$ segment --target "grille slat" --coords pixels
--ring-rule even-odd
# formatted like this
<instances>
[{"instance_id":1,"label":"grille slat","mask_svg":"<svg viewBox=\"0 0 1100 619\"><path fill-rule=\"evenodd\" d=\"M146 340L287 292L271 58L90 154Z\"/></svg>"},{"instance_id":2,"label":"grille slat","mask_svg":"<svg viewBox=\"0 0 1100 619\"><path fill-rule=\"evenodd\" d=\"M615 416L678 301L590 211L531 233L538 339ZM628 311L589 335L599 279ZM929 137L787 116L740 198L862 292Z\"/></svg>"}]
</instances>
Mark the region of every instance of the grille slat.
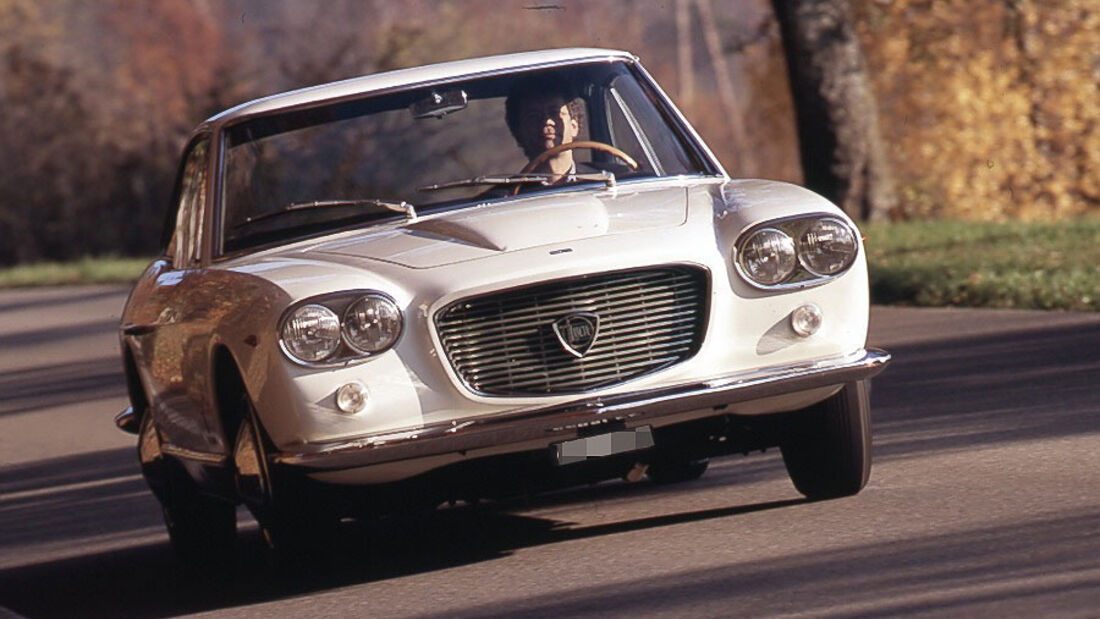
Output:
<instances>
[{"instance_id":1,"label":"grille slat","mask_svg":"<svg viewBox=\"0 0 1100 619\"><path fill-rule=\"evenodd\" d=\"M528 299L523 303L466 303L462 317L472 322L480 320L495 320L502 315L520 317L526 314L560 311L586 305L604 304L647 291L645 285L622 287L613 294L596 295L591 293L569 297L562 295L541 295ZM671 293L691 291L693 287L689 282L677 283L671 282L663 285L663 290Z\"/></svg>"},{"instance_id":2,"label":"grille slat","mask_svg":"<svg viewBox=\"0 0 1100 619\"><path fill-rule=\"evenodd\" d=\"M649 368L654 362L661 363L663 368L676 361L679 357L671 355L666 357L647 360L606 369L602 372L597 373L591 372L576 372L565 376L578 382L587 381L599 385L609 379L618 379L624 376L634 376L633 370ZM552 383L548 374L547 377L515 381L510 385L513 389L522 390L528 390L534 387L541 386L548 388ZM552 381L560 381L563 377L557 374Z\"/></svg>"},{"instance_id":3,"label":"grille slat","mask_svg":"<svg viewBox=\"0 0 1100 619\"><path fill-rule=\"evenodd\" d=\"M605 305L636 296L640 292L632 291L600 299L596 302L580 300L563 300L550 303L538 303L533 306L510 310L502 309L491 312L483 311L477 316L466 315L460 320L454 320L452 324L472 329L488 325L525 324L535 317L573 311L579 307ZM692 287L687 286L675 287L667 287L658 294L650 293L650 302L656 305L659 300L671 305L675 305L683 296L691 294ZM456 333L454 337L462 337L466 334Z\"/></svg>"},{"instance_id":4,"label":"grille slat","mask_svg":"<svg viewBox=\"0 0 1100 619\"><path fill-rule=\"evenodd\" d=\"M540 330L528 326L522 330L515 330L488 337L474 337L461 340L448 339L445 343L452 357L456 358L487 351L497 352L502 342L522 339L531 340L536 338L556 342L552 330L548 328ZM655 313L651 318L618 321L601 320L599 341L605 341L612 336L618 336L648 329L652 322L658 320L668 326L691 323L695 320L697 305L691 309L674 312Z\"/></svg>"},{"instance_id":5,"label":"grille slat","mask_svg":"<svg viewBox=\"0 0 1100 619\"><path fill-rule=\"evenodd\" d=\"M679 353L690 348L691 342L688 338L680 341L671 342L664 346L648 348L635 348L632 352L636 354L609 355L602 358L585 358L589 363L584 364L584 370L589 372L598 370L603 367L612 367L616 365L635 361L640 359ZM529 375L535 372L545 372L547 368L538 368L525 372L517 372L511 369L511 364L505 364L496 367L471 372L471 376L481 382L491 381L495 378L507 375L514 379Z\"/></svg>"},{"instance_id":6,"label":"grille slat","mask_svg":"<svg viewBox=\"0 0 1100 619\"><path fill-rule=\"evenodd\" d=\"M476 364L477 368L472 368L471 371L478 371L497 364L512 362L531 357L541 357L540 351L544 348L561 348L555 337L530 340L530 346L523 350L517 351L506 360L502 359L499 352L486 351L470 354L454 355L455 362ZM586 361L599 358L603 355L612 355L631 346L654 346L670 341L678 341L677 337L670 335L664 335L639 342L639 335L645 335L639 332L599 338L591 351L585 357Z\"/></svg>"},{"instance_id":7,"label":"grille slat","mask_svg":"<svg viewBox=\"0 0 1100 619\"><path fill-rule=\"evenodd\" d=\"M613 342L599 340L583 359L586 363L590 364L605 358L614 358L618 355L624 355L634 348L654 348L667 346L676 342L684 342L690 345L692 339L689 334L681 334L677 336L665 336L658 339L640 340L640 338L619 338ZM552 341L540 341L538 347L533 350L521 351L507 357L499 356L493 359L484 356L474 359L463 359L459 360L472 362L477 367L471 367L469 372L483 372L492 368L536 358L544 359L539 353L542 348L561 349L556 339ZM561 357L560 361L571 361L575 358L570 355Z\"/></svg>"},{"instance_id":8,"label":"grille slat","mask_svg":"<svg viewBox=\"0 0 1100 619\"><path fill-rule=\"evenodd\" d=\"M579 392L609 386L673 365L694 355L701 343L706 312L707 280L703 270L684 267L672 267L615 273L535 285L454 302L436 315L436 327L447 357L463 382L474 391L490 395L530 395ZM555 321L579 311L599 315L599 331L594 343L581 359L566 352L551 327Z\"/></svg>"}]
</instances>

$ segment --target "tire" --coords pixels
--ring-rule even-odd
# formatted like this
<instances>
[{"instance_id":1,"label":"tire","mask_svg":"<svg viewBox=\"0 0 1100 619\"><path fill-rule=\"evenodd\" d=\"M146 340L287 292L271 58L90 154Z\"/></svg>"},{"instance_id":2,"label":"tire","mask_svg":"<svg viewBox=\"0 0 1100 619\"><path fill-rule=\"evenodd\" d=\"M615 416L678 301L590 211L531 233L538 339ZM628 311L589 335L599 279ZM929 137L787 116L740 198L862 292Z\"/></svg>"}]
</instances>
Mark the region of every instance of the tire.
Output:
<instances>
[{"instance_id":1,"label":"tire","mask_svg":"<svg viewBox=\"0 0 1100 619\"><path fill-rule=\"evenodd\" d=\"M215 575L231 571L234 564L234 549L237 535L236 522L236 507L232 503L202 494L194 481L177 461L165 456L161 449L161 440L151 413L147 410L139 425L138 455L143 475L161 506L162 514L172 547L178 559L186 566L203 575Z\"/></svg>"},{"instance_id":2,"label":"tire","mask_svg":"<svg viewBox=\"0 0 1100 619\"><path fill-rule=\"evenodd\" d=\"M295 561L301 558L312 558L327 551L333 539L337 521L318 498L311 496L305 483L276 475L270 468L267 458L271 444L262 430L251 402L246 399L245 414L239 425L234 451L235 476L239 496L259 523L264 540L280 561Z\"/></svg>"},{"instance_id":3,"label":"tire","mask_svg":"<svg viewBox=\"0 0 1100 619\"><path fill-rule=\"evenodd\" d=\"M650 480L658 484L666 484L687 482L696 480L702 477L709 465L709 460L704 458L694 460L672 459L663 459L651 463L646 472Z\"/></svg>"},{"instance_id":4,"label":"tire","mask_svg":"<svg viewBox=\"0 0 1100 619\"><path fill-rule=\"evenodd\" d=\"M871 466L871 425L868 382L848 383L837 393L823 402L802 411L792 413L781 431L780 446L786 468L796 489L812 501L856 495L868 482Z\"/></svg>"},{"instance_id":5,"label":"tire","mask_svg":"<svg viewBox=\"0 0 1100 619\"><path fill-rule=\"evenodd\" d=\"M172 491L177 500L162 504L163 516L173 550L183 564L199 573L212 576L232 571L234 563L234 551L237 534L236 523L236 506L228 502L202 495L195 491Z\"/></svg>"}]
</instances>

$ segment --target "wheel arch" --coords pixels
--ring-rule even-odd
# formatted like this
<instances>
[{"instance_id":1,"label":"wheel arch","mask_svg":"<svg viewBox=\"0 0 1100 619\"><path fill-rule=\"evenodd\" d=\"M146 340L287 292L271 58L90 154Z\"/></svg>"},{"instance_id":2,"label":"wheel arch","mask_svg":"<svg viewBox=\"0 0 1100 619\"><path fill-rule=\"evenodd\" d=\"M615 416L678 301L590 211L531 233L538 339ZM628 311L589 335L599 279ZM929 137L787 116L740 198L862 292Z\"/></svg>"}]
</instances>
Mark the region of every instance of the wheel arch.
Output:
<instances>
[{"instance_id":1,"label":"wheel arch","mask_svg":"<svg viewBox=\"0 0 1100 619\"><path fill-rule=\"evenodd\" d=\"M215 413L225 445L231 450L245 411L242 399L248 395L243 373L235 356L223 342L215 345L212 356L212 372Z\"/></svg>"}]
</instances>

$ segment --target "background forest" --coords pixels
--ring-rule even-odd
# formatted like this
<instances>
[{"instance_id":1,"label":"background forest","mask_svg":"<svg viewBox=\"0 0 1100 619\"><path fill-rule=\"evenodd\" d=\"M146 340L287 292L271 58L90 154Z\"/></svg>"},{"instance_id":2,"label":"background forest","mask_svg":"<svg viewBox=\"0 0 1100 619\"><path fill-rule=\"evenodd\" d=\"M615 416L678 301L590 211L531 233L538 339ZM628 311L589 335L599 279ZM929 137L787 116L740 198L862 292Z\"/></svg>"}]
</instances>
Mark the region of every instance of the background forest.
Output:
<instances>
[{"instance_id":1,"label":"background forest","mask_svg":"<svg viewBox=\"0 0 1100 619\"><path fill-rule=\"evenodd\" d=\"M181 147L192 128L206 117L237 103L283 90L400 67L487 54L561 46L593 46L626 49L637 54L707 140L732 175L801 181L793 111L777 22L768 0L599 0L331 1L320 3L262 0L0 0L0 265L110 253L144 256L154 251ZM1100 211L1100 0L851 0L901 201L890 218L1053 219Z\"/></svg>"}]
</instances>

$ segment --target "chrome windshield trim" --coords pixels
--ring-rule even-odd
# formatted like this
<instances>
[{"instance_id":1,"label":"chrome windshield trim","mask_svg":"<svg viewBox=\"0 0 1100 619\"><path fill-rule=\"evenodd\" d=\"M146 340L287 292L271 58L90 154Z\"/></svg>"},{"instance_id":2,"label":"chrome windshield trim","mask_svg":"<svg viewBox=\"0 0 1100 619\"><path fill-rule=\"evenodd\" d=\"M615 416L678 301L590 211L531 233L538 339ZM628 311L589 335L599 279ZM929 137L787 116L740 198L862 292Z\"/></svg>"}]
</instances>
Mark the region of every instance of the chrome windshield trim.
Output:
<instances>
[{"instance_id":1,"label":"chrome windshield trim","mask_svg":"<svg viewBox=\"0 0 1100 619\"><path fill-rule=\"evenodd\" d=\"M725 415L722 406L843 384L870 378L883 370L892 358L888 352L872 348L858 350L852 354L722 376L689 385L586 398L548 407L537 407L392 431L352 440L304 446L300 449L272 455L273 463L313 470L335 470L543 439L552 440L593 422L628 420L632 424L691 411L715 407L715 415Z\"/></svg>"},{"instance_id":2,"label":"chrome windshield trim","mask_svg":"<svg viewBox=\"0 0 1100 619\"><path fill-rule=\"evenodd\" d=\"M567 66L619 62L637 66L639 62L636 56L604 49L607 53L586 55L491 68L477 69L432 77L386 86L369 87L369 82L392 72L372 74L307 87L271 95L240 104L207 119L204 124L216 125L223 131L238 123L257 118L337 104L363 98L372 98L407 91L447 85L465 81ZM356 83L367 83L366 87L344 91L334 87L344 85L351 86ZM293 102L295 96L307 94L317 95Z\"/></svg>"}]
</instances>

